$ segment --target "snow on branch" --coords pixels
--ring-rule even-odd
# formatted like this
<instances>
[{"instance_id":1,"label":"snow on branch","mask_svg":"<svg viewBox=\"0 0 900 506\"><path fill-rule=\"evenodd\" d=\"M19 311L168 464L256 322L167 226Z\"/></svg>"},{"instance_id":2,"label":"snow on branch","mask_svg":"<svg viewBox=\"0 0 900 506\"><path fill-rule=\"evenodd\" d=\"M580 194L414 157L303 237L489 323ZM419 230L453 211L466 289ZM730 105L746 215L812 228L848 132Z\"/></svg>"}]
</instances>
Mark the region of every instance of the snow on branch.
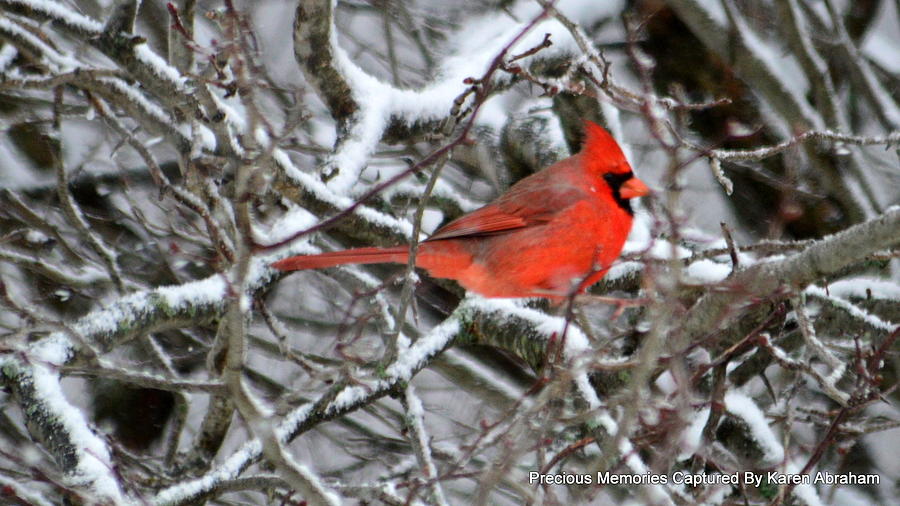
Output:
<instances>
[{"instance_id":1,"label":"snow on branch","mask_svg":"<svg viewBox=\"0 0 900 506\"><path fill-rule=\"evenodd\" d=\"M26 450L23 457L0 450L0 496L48 505L66 494L83 503L193 504L266 495L271 501L335 504L347 498L391 504L517 501L686 503L757 500L767 492L746 487L657 485L578 488L526 483L526 474L609 473L633 476L780 467L786 470L839 469L840 453L861 436L896 427L891 387L882 383L896 368L889 358L898 337L896 268L900 212L885 189L895 176L884 154L847 145L896 147L900 142L885 75L857 49L832 1L816 12L793 0L777 3L794 17L774 21L753 16L754 5L674 0L649 13L627 2L547 1L484 2L477 8L437 2L347 2L304 0L285 5L183 2L167 7L128 0L83 15L62 0L0 0L0 90L14 101L0 155L11 160L14 188L0 198L0 378L10 409L0 409L0 446ZM637 173L659 191L642 203L626 253L601 282L563 314L538 302L459 297L458 286L418 276L400 291L389 267L353 266L297 274L286 280L266 266L277 257L359 245L397 245L440 223L478 206L492 193L577 146L579 117L594 118L633 141L625 147ZM164 399L174 407L149 408L164 421L146 432L151 446L135 450L119 431L130 423L95 413L108 388ZM741 202L772 193L777 203L719 209L696 197L693 160L709 158L715 179ZM695 74L728 77L713 84L687 79L670 29L684 24L717 56ZM858 75L841 76L842 52L859 55ZM830 15L835 47L812 35ZM31 143L63 161L57 166L27 154ZM293 48L265 54L287 40L291 14L295 16ZM795 499L817 500L822 488L796 488ZM815 447L803 443L806 426L825 434ZM305 78L278 68L294 57ZM317 461L321 447L347 456ZM378 79L381 64L393 74L393 85ZM692 220L713 218L711 235ZM42 493L9 481L20 475Z\"/></svg>"},{"instance_id":2,"label":"snow on branch","mask_svg":"<svg viewBox=\"0 0 900 506\"><path fill-rule=\"evenodd\" d=\"M334 3L330 0L298 2L294 31L294 50L296 58L340 125L337 145L325 174L335 191L345 191L357 181L359 173L379 141L392 142L426 133L446 132L463 116L478 108L490 93L511 83L516 74L498 72L508 56L522 49L525 53L514 57L518 68L536 61L575 54L577 47L563 26L554 20L547 20L547 8L517 5L517 17L528 21L515 21L505 14L497 14L478 21L476 28L457 34L449 47L459 53L446 59L435 81L417 90L396 88L375 78L356 65L338 44L334 24ZM604 9L596 9L584 20L598 19L608 14Z\"/></svg>"},{"instance_id":3,"label":"snow on branch","mask_svg":"<svg viewBox=\"0 0 900 506\"><path fill-rule=\"evenodd\" d=\"M897 244L897 231L900 227L900 207L894 206L878 217L817 241L799 253L780 260L761 262L735 273L729 280L729 285L740 288L736 290L710 292L700 298L688 312L679 328L691 342L712 329L725 327L735 316L735 309L746 301L746 293L762 297L777 293L781 289L800 289L880 250Z\"/></svg>"},{"instance_id":4,"label":"snow on branch","mask_svg":"<svg viewBox=\"0 0 900 506\"><path fill-rule=\"evenodd\" d=\"M424 417L425 411L420 398L416 395L414 387L410 385L405 390L402 400L406 414L409 433L409 440L414 449L425 479L428 481L428 485L432 499L438 506L444 506L448 504L441 486L438 480L438 471L432 456L431 443L427 431Z\"/></svg>"},{"instance_id":5,"label":"snow on branch","mask_svg":"<svg viewBox=\"0 0 900 506\"><path fill-rule=\"evenodd\" d=\"M139 89L118 78L98 75L94 72L83 72L72 76L73 83L97 94L119 107L154 131L164 133L183 153L202 147L207 150L219 149L228 154L241 156L246 151L238 137L247 127L241 114L229 107L205 84L199 85L196 93L189 89L183 76L154 53L138 37L121 32L110 34L90 18L73 13L51 1L0 0L0 5L19 15L56 22L70 35L89 42L135 77L141 85ZM283 178L299 188L283 193L304 202L312 211L326 214L352 206L353 201L297 170L287 153L266 141L263 147L271 150L271 158ZM353 214L369 226L361 228L357 222L346 227L358 232L373 227L391 238L407 238L411 226L366 206L359 206ZM61 71L70 71L81 67L79 62L44 45L37 46L47 50L41 55L66 65ZM176 124L171 118L174 112L186 118L207 118L202 124ZM189 192L179 191L176 196L183 202L191 200ZM190 130L198 131L199 143L193 143ZM211 140L206 124L213 128L216 138ZM1 20L8 25L14 30L15 25ZM58 78L46 84L57 84ZM223 244L227 237L216 243ZM157 101L165 105L165 110Z\"/></svg>"},{"instance_id":6,"label":"snow on branch","mask_svg":"<svg viewBox=\"0 0 900 506\"><path fill-rule=\"evenodd\" d=\"M469 299L471 306L481 313L479 320L484 327L475 337L480 342L511 351L524 360L536 371L546 365L555 347L564 346L561 350L561 358L573 360L581 357L591 349L586 336L581 329L563 317L550 316L542 312L524 307L510 300L474 297Z\"/></svg>"},{"instance_id":7,"label":"snow on branch","mask_svg":"<svg viewBox=\"0 0 900 506\"><path fill-rule=\"evenodd\" d=\"M306 403L290 411L274 429L281 444L286 444L319 423L336 418L366 405L390 393L409 380L460 337L461 319L466 309L462 305L454 314L401 352L393 363L387 365L379 376L365 379L358 379L353 383L341 382L313 402ZM201 478L179 484L161 491L151 503L157 505L185 504L214 490L222 481L234 478L262 456L262 444L257 438L246 443L220 466Z\"/></svg>"},{"instance_id":8,"label":"snow on branch","mask_svg":"<svg viewBox=\"0 0 900 506\"><path fill-rule=\"evenodd\" d=\"M820 140L839 141L845 143L864 146L869 145L883 145L887 147L900 144L900 131L893 132L885 136L858 136L825 130L821 131L811 130L775 145L743 150L714 149L710 151L711 157L718 160L727 161L738 161L761 160L782 152L808 140Z\"/></svg>"},{"instance_id":9,"label":"snow on branch","mask_svg":"<svg viewBox=\"0 0 900 506\"><path fill-rule=\"evenodd\" d=\"M448 347L470 342L494 345L511 351L539 366L548 360L547 352L554 350L548 343L566 333L564 355L568 361L581 359L589 350L586 339L577 327L558 317L549 317L541 312L521 307L509 301L495 301L476 297L467 299L452 315L421 338L399 351L394 362L386 366L378 376L369 378L354 378L353 383L341 382L312 402L301 405L288 413L275 429L281 443L285 444L321 423L344 415L365 406L390 393L410 380ZM183 504L214 491L221 482L234 479L249 466L262 457L262 446L259 440L252 440L244 445L222 464L203 477L163 490L152 503L162 505ZM589 407L599 407L592 389L586 379L578 384L583 393L589 395ZM635 469L646 470L639 460L632 463ZM605 424L614 428L615 423L609 418ZM623 450L631 454L627 440Z\"/></svg>"},{"instance_id":10,"label":"snow on branch","mask_svg":"<svg viewBox=\"0 0 900 506\"><path fill-rule=\"evenodd\" d=\"M214 317L223 309L226 300L227 286L222 276L215 275L204 280L177 286L163 287L122 297L105 308L94 311L76 322L71 330L83 343L72 342L67 331L58 331L0 359L3 382L15 391L29 427L43 441L61 468L73 477L76 488L87 487L104 502L128 503L114 478L106 444L92 432L78 409L72 407L62 394L59 376L53 369L79 359L79 352L92 353L96 350L106 352L132 338L167 329L196 325ZM258 288L264 284L271 274L262 261L257 261L252 286ZM81 345L90 346L91 350L80 350Z\"/></svg>"},{"instance_id":11,"label":"snow on branch","mask_svg":"<svg viewBox=\"0 0 900 506\"><path fill-rule=\"evenodd\" d=\"M119 478L116 474L107 443L90 429L82 412L68 401L63 393L58 372L54 368L54 364L43 361L43 357L32 357L27 355L9 354L0 359L0 378L3 384L11 390L26 417L30 431L50 454L64 474L66 484L74 489L88 503L107 504L130 504L134 502L121 487Z\"/></svg>"},{"instance_id":12,"label":"snow on branch","mask_svg":"<svg viewBox=\"0 0 900 506\"><path fill-rule=\"evenodd\" d=\"M813 298L821 300L828 304L845 312L850 316L866 325L868 327L877 331L890 333L896 331L900 325L885 320L860 308L856 305L840 298L831 295L829 291L814 285L810 285L805 289L803 293Z\"/></svg>"},{"instance_id":13,"label":"snow on branch","mask_svg":"<svg viewBox=\"0 0 900 506\"><path fill-rule=\"evenodd\" d=\"M49 21L66 32L75 37L86 41L131 72L143 85L154 87L155 95L173 100L188 97L185 79L181 74L148 48L145 40L125 32L117 31L112 33L103 29L116 29L119 25L105 27L98 22L73 10L53 0L0 0L0 6L10 12L44 21Z\"/></svg>"}]
</instances>

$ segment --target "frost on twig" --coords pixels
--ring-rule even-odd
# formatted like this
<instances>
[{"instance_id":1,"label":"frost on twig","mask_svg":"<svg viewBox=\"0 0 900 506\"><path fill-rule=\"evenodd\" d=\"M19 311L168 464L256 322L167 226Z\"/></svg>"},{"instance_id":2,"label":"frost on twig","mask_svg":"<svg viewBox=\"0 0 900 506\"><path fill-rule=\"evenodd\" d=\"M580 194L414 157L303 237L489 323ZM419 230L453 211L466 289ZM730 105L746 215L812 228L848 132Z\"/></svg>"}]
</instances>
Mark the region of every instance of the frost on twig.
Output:
<instances>
[{"instance_id":1,"label":"frost on twig","mask_svg":"<svg viewBox=\"0 0 900 506\"><path fill-rule=\"evenodd\" d=\"M430 442L425 426L423 402L416 395L414 389L410 385L404 393L403 404L406 411L408 429L410 433L410 442L415 450L421 468L433 501L439 505L446 505L447 501L439 482L438 470L431 455Z\"/></svg>"},{"instance_id":2,"label":"frost on twig","mask_svg":"<svg viewBox=\"0 0 900 506\"><path fill-rule=\"evenodd\" d=\"M883 145L887 147L900 144L900 132L893 132L886 136L878 136L870 137L853 135L829 131L822 131L810 130L776 145L748 150L730 150L718 149L711 152L714 159L726 161L755 160L761 160L773 156L807 140L826 140L864 146L871 145Z\"/></svg>"},{"instance_id":3,"label":"frost on twig","mask_svg":"<svg viewBox=\"0 0 900 506\"><path fill-rule=\"evenodd\" d=\"M726 195L732 195L734 188L733 182L726 176L722 170L720 158L712 157L709 161L710 167L716 179L725 191Z\"/></svg>"}]
</instances>

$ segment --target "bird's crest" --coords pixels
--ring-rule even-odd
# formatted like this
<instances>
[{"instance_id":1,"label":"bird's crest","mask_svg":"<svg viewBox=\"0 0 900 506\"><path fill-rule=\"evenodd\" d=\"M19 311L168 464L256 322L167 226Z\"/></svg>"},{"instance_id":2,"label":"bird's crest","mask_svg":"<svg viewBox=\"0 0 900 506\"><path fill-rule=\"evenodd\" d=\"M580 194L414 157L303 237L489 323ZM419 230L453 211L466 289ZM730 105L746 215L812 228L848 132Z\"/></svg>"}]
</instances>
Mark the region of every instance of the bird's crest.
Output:
<instances>
[{"instance_id":1,"label":"bird's crest","mask_svg":"<svg viewBox=\"0 0 900 506\"><path fill-rule=\"evenodd\" d=\"M618 143L604 128L589 120L584 120L585 142L581 152L584 157L584 162L591 168L602 173L627 173L632 170Z\"/></svg>"}]
</instances>

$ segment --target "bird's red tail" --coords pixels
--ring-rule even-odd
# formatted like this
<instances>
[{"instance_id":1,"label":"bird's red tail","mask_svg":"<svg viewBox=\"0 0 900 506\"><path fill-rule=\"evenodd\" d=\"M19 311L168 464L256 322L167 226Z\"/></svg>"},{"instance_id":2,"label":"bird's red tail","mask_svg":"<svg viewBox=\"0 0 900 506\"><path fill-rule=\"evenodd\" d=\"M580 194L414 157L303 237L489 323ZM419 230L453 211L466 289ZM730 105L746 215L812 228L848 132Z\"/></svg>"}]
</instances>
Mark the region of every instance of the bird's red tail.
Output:
<instances>
[{"instance_id":1,"label":"bird's red tail","mask_svg":"<svg viewBox=\"0 0 900 506\"><path fill-rule=\"evenodd\" d=\"M408 247L404 246L387 248L377 248L371 247L329 252L313 255L303 255L286 258L273 263L272 266L283 271L288 271L323 268L346 264L400 263L406 262L408 257Z\"/></svg>"}]
</instances>

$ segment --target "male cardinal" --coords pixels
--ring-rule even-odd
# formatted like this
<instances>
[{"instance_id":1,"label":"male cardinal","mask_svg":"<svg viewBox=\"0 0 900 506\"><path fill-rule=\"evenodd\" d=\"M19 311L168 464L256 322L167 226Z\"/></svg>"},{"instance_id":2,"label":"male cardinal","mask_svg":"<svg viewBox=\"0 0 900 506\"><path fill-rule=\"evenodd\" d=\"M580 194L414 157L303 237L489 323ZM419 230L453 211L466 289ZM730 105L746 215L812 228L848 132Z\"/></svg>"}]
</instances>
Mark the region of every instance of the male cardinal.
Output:
<instances>
[{"instance_id":1,"label":"male cardinal","mask_svg":"<svg viewBox=\"0 0 900 506\"><path fill-rule=\"evenodd\" d=\"M633 212L629 200L649 193L648 187L634 175L618 144L608 132L593 122L585 121L586 140L580 152L518 182L495 201L455 220L439 229L419 246L414 263L436 277L454 279L467 289L487 297L543 297L558 302L573 293L580 293L602 278L620 252L632 226ZM407 245L384 248L369 247L282 259L272 264L275 268L286 271L321 268L344 264L407 263L409 254Z\"/></svg>"}]
</instances>

